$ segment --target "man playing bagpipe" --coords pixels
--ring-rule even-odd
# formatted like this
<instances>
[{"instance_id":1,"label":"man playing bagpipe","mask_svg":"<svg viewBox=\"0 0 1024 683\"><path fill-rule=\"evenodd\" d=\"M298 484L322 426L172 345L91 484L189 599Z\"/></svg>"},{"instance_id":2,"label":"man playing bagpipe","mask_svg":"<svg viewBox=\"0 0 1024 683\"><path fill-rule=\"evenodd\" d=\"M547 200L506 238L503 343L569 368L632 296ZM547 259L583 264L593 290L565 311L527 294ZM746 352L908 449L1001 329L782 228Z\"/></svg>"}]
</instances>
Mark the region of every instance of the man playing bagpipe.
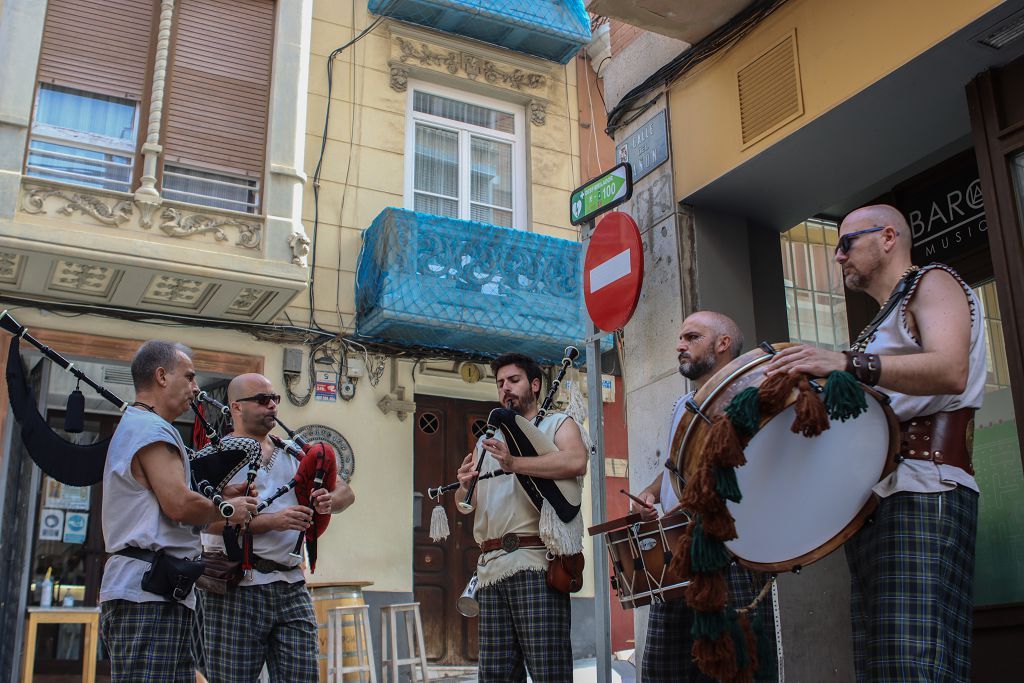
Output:
<instances>
[{"instance_id":1,"label":"man playing bagpipe","mask_svg":"<svg viewBox=\"0 0 1024 683\"><path fill-rule=\"evenodd\" d=\"M468 454L459 470L460 497L465 500L476 489L474 536L482 551L477 570L479 585L479 681L526 681L526 669L536 683L568 681L572 679L572 652L570 640L570 599L567 591L579 590L582 567L582 521L579 509L582 476L586 473L588 458L578 425L564 413L546 414L535 428L532 421L548 407L537 405L541 387L541 370L536 362L522 354L505 354L492 362L501 409L492 411L487 434L481 438L475 451ZM555 577L557 571L576 562L567 573L577 576L567 582ZM492 476L476 484L476 477L502 470L517 476ZM512 451L527 455L536 457L516 457Z\"/></svg>"},{"instance_id":2,"label":"man playing bagpipe","mask_svg":"<svg viewBox=\"0 0 1024 683\"><path fill-rule=\"evenodd\" d=\"M170 422L189 408L189 402L198 392L189 348L165 341L147 341L136 352L131 367L137 400L124 413L108 448L103 475L102 522L106 551L111 554L104 568L100 595L102 635L110 654L113 681L142 681L193 682L196 676L190 641L195 605L193 586L202 565L191 561L202 551L196 527L224 518L212 501L189 488L190 464L182 438ZM244 523L256 511L256 499L238 495L245 491L244 485L224 489L232 507L231 523Z\"/></svg>"},{"instance_id":3,"label":"man playing bagpipe","mask_svg":"<svg viewBox=\"0 0 1024 683\"><path fill-rule=\"evenodd\" d=\"M310 491L310 482L305 482L309 505L304 505L302 451L272 435L280 399L269 379L256 373L238 376L228 385L228 402L234 427L232 436L253 438L261 444L263 455L255 481L263 497L286 489L242 530L221 524L211 525L203 537L207 557L231 568L220 588L208 581L204 610L204 637L208 677L211 683L250 683L258 679L265 662L269 668L270 680L285 683L316 683L318 679L317 623L301 565L301 539L315 537L329 519L328 515L343 511L354 502L354 493L344 480L328 481ZM315 443L309 449L324 449L329 463L335 458L331 447ZM231 482L244 482L248 473L240 470ZM228 561L227 554L238 557L241 567Z\"/></svg>"}]
</instances>

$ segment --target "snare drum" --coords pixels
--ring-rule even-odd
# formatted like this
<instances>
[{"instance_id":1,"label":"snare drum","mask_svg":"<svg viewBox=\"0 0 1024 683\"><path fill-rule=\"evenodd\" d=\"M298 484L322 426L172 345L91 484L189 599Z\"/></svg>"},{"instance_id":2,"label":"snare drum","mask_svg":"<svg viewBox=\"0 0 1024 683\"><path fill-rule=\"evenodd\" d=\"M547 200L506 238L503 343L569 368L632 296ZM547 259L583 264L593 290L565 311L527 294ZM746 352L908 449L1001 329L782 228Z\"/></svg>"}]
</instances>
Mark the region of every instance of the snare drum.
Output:
<instances>
[{"instance_id":1,"label":"snare drum","mask_svg":"<svg viewBox=\"0 0 1024 683\"><path fill-rule=\"evenodd\" d=\"M622 607L626 609L682 598L684 589L689 582L669 571L672 550L682 536L690 518L683 512L676 512L654 521L642 522L639 514L633 514L589 528L590 536L600 533L605 536L613 573L612 582Z\"/></svg>"},{"instance_id":2,"label":"snare drum","mask_svg":"<svg viewBox=\"0 0 1024 683\"><path fill-rule=\"evenodd\" d=\"M747 464L735 470L742 497L741 503L726 503L735 520L737 537L725 545L740 563L754 570L774 572L796 570L824 557L853 536L878 503L871 488L895 468L899 444L899 424L883 393L863 386L869 410L847 421L831 420L829 429L811 439L791 432L798 392L794 390L783 408L777 415L761 415L761 428L744 450ZM721 414L734 396L747 387L759 387L765 378L763 370L772 356L759 348L740 356L714 375L693 397L703 414L711 419ZM711 426L689 410L682 418L673 437L671 460L687 479L700 465ZM682 495L682 484L676 477L672 483L678 495ZM793 344L779 343L774 348L781 349Z\"/></svg>"}]
</instances>

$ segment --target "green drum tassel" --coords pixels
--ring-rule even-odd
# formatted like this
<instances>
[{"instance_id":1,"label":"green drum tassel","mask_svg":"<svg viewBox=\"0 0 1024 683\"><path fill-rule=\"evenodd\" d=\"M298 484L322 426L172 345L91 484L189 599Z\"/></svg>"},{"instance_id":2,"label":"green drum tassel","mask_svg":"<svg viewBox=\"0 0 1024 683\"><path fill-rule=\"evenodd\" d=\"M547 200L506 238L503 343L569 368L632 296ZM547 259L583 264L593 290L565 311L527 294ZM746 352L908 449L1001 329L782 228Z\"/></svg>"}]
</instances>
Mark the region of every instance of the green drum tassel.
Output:
<instances>
[{"instance_id":1,"label":"green drum tassel","mask_svg":"<svg viewBox=\"0 0 1024 683\"><path fill-rule=\"evenodd\" d=\"M726 616L724 611L712 612L708 612L694 611L694 616L691 628L691 635L695 641L705 637L709 640L717 640L729 627Z\"/></svg>"},{"instance_id":2,"label":"green drum tassel","mask_svg":"<svg viewBox=\"0 0 1024 683\"><path fill-rule=\"evenodd\" d=\"M844 422L848 419L852 419L867 411L867 404L863 389L855 378L850 373L843 371L833 371L828 375L824 393L824 403L829 416L833 420L839 420Z\"/></svg>"},{"instance_id":3,"label":"green drum tassel","mask_svg":"<svg viewBox=\"0 0 1024 683\"><path fill-rule=\"evenodd\" d=\"M736 395L724 409L735 429L749 437L756 434L760 426L760 401L758 389L754 387L748 387Z\"/></svg>"},{"instance_id":4,"label":"green drum tassel","mask_svg":"<svg viewBox=\"0 0 1024 683\"><path fill-rule=\"evenodd\" d=\"M747 651L747 642L746 637L741 626L737 620L737 615L735 611L730 609L730 613L728 619L729 631L734 643L738 671L743 672L751 665Z\"/></svg>"},{"instance_id":5,"label":"green drum tassel","mask_svg":"<svg viewBox=\"0 0 1024 683\"><path fill-rule=\"evenodd\" d=\"M724 570L730 564L731 558L723 542L708 537L704 532L700 514L694 516L691 549L691 560L690 567L692 572L711 573Z\"/></svg>"},{"instance_id":6,"label":"green drum tassel","mask_svg":"<svg viewBox=\"0 0 1024 683\"><path fill-rule=\"evenodd\" d=\"M724 499L738 503L742 501L742 496L736 476L735 468L731 467L718 467L716 474L716 492Z\"/></svg>"}]
</instances>

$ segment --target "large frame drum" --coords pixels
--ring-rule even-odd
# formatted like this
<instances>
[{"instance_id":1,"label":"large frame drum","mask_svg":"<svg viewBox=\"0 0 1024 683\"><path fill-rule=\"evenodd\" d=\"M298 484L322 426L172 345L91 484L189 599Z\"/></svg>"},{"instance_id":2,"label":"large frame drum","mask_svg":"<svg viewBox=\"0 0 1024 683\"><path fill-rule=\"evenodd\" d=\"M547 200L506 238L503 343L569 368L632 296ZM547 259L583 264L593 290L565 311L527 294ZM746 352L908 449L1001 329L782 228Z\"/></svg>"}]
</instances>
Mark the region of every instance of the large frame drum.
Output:
<instances>
[{"instance_id":1,"label":"large frame drum","mask_svg":"<svg viewBox=\"0 0 1024 683\"><path fill-rule=\"evenodd\" d=\"M754 570L773 572L796 570L828 555L858 531L878 503L871 488L895 468L899 444L899 423L884 394L863 385L868 411L848 421L831 420L829 428L817 437L805 437L789 430L795 416L796 389L778 415L761 416L761 428L745 448L746 465L735 469L742 497L741 503L727 502L736 523L737 538L725 544L740 563ZM765 378L764 370L772 355L759 348L742 355L714 375L693 397L702 414L711 419L722 414L732 398L747 387L759 387ZM689 410L681 419L672 440L671 459L684 478L689 478L701 464L711 425ZM682 497L683 482L673 476L673 488ZM773 346L778 350L794 345L782 342Z\"/></svg>"}]
</instances>

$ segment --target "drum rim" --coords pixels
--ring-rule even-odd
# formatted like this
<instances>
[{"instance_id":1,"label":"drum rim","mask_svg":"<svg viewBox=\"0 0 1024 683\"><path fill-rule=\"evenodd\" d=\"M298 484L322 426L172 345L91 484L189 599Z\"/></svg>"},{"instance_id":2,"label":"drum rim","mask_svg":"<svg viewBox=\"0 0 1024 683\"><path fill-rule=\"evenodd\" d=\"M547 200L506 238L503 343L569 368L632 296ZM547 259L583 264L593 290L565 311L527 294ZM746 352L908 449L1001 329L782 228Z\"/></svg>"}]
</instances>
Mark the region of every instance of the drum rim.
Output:
<instances>
[{"instance_id":1,"label":"drum rim","mask_svg":"<svg viewBox=\"0 0 1024 683\"><path fill-rule=\"evenodd\" d=\"M880 499L873 491L859 512L834 536L820 546L798 557L774 563L760 563L747 560L729 551L730 555L742 566L757 571L774 573L799 570L827 556L839 548L857 532L877 507ZM733 379L773 357L761 348L755 348L745 354L739 356L713 375L701 389L694 394L694 399L707 385L714 385L708 395L703 397L699 405L702 413L707 406ZM889 425L889 445L879 481L883 480L896 469L900 443L899 421L892 409L887 395L871 386L860 384L861 388L879 403ZM674 433L669 456L674 462L677 453L681 455L699 418L687 410L684 419L689 418L684 426L682 419ZM682 499L682 488L677 477L673 477L671 484L678 498ZM780 342L771 345L778 351L798 344L790 342ZM745 358L758 352L762 354L749 359ZM685 470L680 468L680 473L685 476Z\"/></svg>"}]
</instances>

